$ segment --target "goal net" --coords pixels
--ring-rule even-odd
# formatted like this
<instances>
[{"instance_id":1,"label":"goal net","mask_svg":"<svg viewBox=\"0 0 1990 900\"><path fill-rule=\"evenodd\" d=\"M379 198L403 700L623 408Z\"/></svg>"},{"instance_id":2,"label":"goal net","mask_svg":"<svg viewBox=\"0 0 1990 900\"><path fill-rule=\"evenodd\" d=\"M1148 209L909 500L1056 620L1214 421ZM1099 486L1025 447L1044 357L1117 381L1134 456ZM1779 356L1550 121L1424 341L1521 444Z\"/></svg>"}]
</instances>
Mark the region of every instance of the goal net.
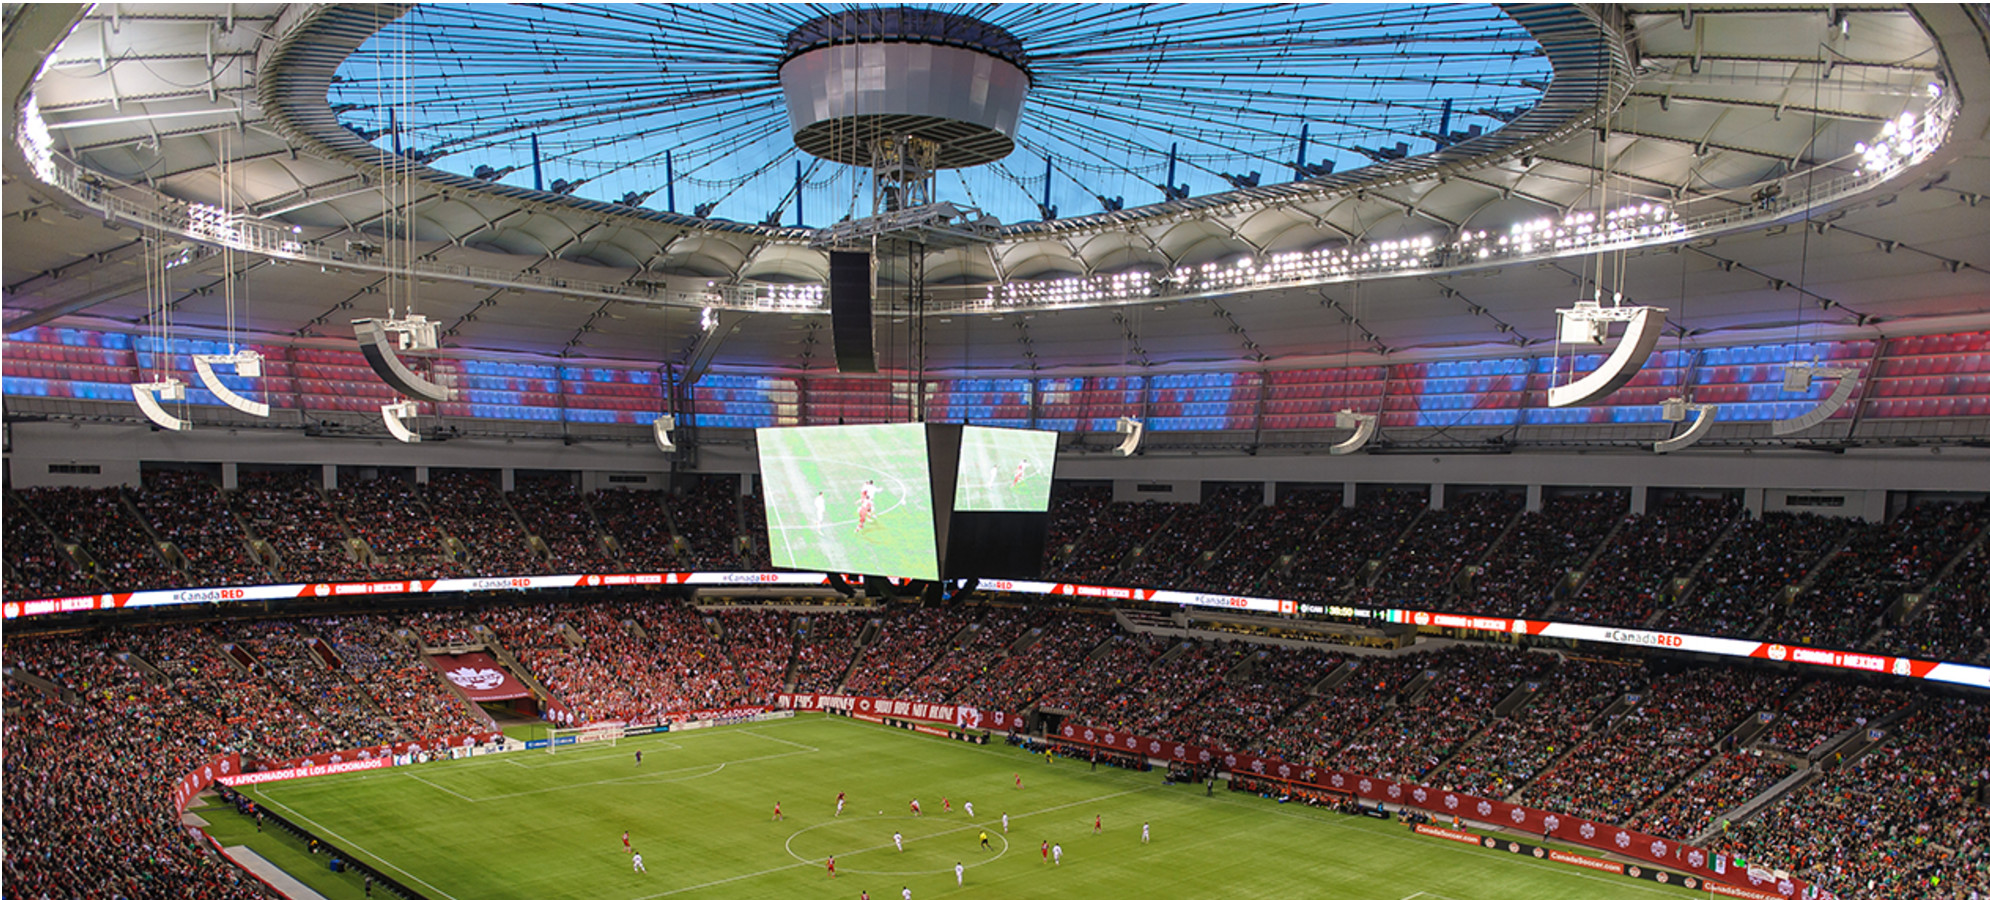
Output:
<instances>
[{"instance_id":1,"label":"goal net","mask_svg":"<svg viewBox=\"0 0 1990 900\"><path fill-rule=\"evenodd\" d=\"M623 731L621 723L602 723L570 728L553 728L549 734L550 740L547 747L548 753L556 753L564 747L570 750L589 745L615 746Z\"/></svg>"}]
</instances>

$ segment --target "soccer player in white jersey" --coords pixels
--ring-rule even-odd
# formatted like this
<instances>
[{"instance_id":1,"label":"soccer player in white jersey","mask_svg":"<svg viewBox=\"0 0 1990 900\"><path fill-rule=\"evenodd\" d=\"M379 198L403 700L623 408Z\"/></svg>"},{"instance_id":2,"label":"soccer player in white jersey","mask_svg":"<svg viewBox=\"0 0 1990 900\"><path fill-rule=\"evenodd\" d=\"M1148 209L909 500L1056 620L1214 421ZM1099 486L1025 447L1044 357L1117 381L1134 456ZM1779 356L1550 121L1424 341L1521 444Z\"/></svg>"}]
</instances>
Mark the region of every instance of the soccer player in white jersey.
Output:
<instances>
[{"instance_id":1,"label":"soccer player in white jersey","mask_svg":"<svg viewBox=\"0 0 1990 900\"><path fill-rule=\"evenodd\" d=\"M1061 866L1061 861L1062 851L1061 844L1053 844L1052 848L1053 864Z\"/></svg>"},{"instance_id":2,"label":"soccer player in white jersey","mask_svg":"<svg viewBox=\"0 0 1990 900\"><path fill-rule=\"evenodd\" d=\"M957 862L954 868L958 886L964 885L964 866L961 862Z\"/></svg>"},{"instance_id":3,"label":"soccer player in white jersey","mask_svg":"<svg viewBox=\"0 0 1990 900\"><path fill-rule=\"evenodd\" d=\"M826 521L826 499L823 492L818 491L814 500L814 506L815 524L819 527Z\"/></svg>"},{"instance_id":4,"label":"soccer player in white jersey","mask_svg":"<svg viewBox=\"0 0 1990 900\"><path fill-rule=\"evenodd\" d=\"M633 872L646 872L642 855L638 852L632 854Z\"/></svg>"},{"instance_id":5,"label":"soccer player in white jersey","mask_svg":"<svg viewBox=\"0 0 1990 900\"><path fill-rule=\"evenodd\" d=\"M902 833L895 831L892 837L897 850L902 853L903 851L903 846Z\"/></svg>"},{"instance_id":6,"label":"soccer player in white jersey","mask_svg":"<svg viewBox=\"0 0 1990 900\"><path fill-rule=\"evenodd\" d=\"M971 801L964 801L964 809L967 814L971 818L975 816L973 805Z\"/></svg>"},{"instance_id":7,"label":"soccer player in white jersey","mask_svg":"<svg viewBox=\"0 0 1990 900\"><path fill-rule=\"evenodd\" d=\"M1150 842L1150 830L1148 822L1143 822L1141 836L1141 842L1145 844Z\"/></svg>"},{"instance_id":8,"label":"soccer player in white jersey","mask_svg":"<svg viewBox=\"0 0 1990 900\"><path fill-rule=\"evenodd\" d=\"M1005 812L1002 816L1002 829L1005 834L1009 832L1009 815Z\"/></svg>"}]
</instances>

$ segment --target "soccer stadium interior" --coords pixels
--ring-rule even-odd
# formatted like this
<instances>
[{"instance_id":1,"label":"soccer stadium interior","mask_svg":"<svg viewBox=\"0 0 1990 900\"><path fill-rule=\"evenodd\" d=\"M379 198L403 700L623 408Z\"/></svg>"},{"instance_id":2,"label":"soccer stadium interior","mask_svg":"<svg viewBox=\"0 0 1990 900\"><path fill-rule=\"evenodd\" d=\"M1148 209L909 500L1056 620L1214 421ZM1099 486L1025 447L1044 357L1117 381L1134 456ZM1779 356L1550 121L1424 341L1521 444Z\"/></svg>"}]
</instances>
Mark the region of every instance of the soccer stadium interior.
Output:
<instances>
[{"instance_id":1,"label":"soccer stadium interior","mask_svg":"<svg viewBox=\"0 0 1990 900\"><path fill-rule=\"evenodd\" d=\"M346 857L345 881L309 886L201 831L248 785L371 767L474 764L479 756L822 711L1143 769L1233 792L1399 816L1419 836L1521 852L1724 897L1973 900L1990 896L1990 187L1990 7L1983 4L709 4L603 5L28 3L4 11L4 890L25 897L339 898L342 889L451 900L451 892L294 822L295 839ZM1055 466L981 451L958 475L986 530L1031 529L1029 575L947 570L947 581L776 568L768 520L821 537L849 503L770 511L757 431L909 422L1054 432ZM893 507L864 488L853 534L891 534ZM1048 512L1003 506L1030 477Z\"/></svg>"}]
</instances>

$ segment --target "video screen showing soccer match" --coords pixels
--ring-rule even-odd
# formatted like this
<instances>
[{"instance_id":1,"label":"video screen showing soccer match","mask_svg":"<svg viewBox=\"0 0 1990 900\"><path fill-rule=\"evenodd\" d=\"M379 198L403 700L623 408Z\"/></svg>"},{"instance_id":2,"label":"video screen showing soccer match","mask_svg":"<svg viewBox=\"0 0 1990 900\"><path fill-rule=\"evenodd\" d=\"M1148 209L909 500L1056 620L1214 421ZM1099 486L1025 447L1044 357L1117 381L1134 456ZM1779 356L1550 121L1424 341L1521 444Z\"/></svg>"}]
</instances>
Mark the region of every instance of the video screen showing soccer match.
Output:
<instances>
[{"instance_id":1,"label":"video screen showing soccer match","mask_svg":"<svg viewBox=\"0 0 1990 900\"><path fill-rule=\"evenodd\" d=\"M934 580L939 577L934 513L925 427L918 424L761 428L756 431L771 562L776 567Z\"/></svg>"},{"instance_id":2,"label":"video screen showing soccer match","mask_svg":"<svg viewBox=\"0 0 1990 900\"><path fill-rule=\"evenodd\" d=\"M955 512L1044 512L1048 510L1057 440L1057 432L974 426L970 425L963 428L953 508Z\"/></svg>"}]
</instances>

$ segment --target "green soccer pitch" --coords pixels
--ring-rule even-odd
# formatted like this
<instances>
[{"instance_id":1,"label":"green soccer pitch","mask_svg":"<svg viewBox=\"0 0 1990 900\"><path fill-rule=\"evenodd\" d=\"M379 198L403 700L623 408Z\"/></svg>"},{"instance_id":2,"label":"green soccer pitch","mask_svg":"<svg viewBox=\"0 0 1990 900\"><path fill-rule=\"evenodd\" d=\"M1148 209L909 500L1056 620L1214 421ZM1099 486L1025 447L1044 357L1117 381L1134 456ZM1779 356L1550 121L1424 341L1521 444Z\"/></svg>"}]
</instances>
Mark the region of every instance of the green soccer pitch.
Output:
<instances>
[{"instance_id":1,"label":"green soccer pitch","mask_svg":"<svg viewBox=\"0 0 1990 900\"><path fill-rule=\"evenodd\" d=\"M501 897L654 900L658 898L857 898L866 889L874 900L898 900L907 886L915 897L1105 897L1342 898L1349 900L1649 900L1705 894L1409 834L1404 826L1221 791L1207 797L1201 785L1162 785L1160 772L1139 773L1041 757L1001 745L979 747L842 718L809 717L653 736L555 754L528 751L263 785L248 790L253 798L437 900ZM648 871L636 874L620 840L625 829ZM1038 850L1044 840L1063 846L1062 865L1047 864ZM838 791L849 795L843 816L833 815ZM839 877L828 878L823 859L834 854ZM912 819L906 806L916 797L926 814ZM955 886L955 863L966 865L964 887ZM1139 841L1142 822L1151 824L1152 843ZM786 819L771 819L778 800Z\"/></svg>"}]
</instances>

